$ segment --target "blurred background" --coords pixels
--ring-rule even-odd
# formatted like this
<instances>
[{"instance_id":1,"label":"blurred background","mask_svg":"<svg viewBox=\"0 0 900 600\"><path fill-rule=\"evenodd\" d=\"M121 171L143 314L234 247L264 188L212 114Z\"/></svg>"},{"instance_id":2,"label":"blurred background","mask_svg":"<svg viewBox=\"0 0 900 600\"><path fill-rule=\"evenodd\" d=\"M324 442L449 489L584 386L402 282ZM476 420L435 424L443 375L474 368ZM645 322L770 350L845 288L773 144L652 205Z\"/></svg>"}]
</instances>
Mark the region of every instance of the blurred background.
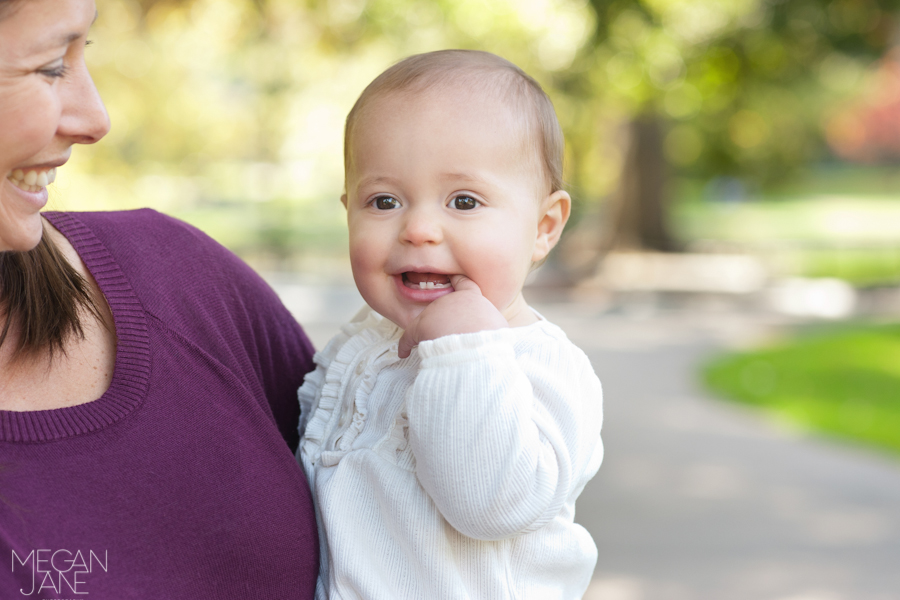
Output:
<instances>
[{"instance_id":1,"label":"blurred background","mask_svg":"<svg viewBox=\"0 0 900 600\"><path fill-rule=\"evenodd\" d=\"M606 388L606 463L579 502L579 516L601 548L595 580L586 597L612 600L687 599L859 600L900 598L900 361L900 206L900 0L97 0L99 12L87 58L114 125L103 143L77 150L51 190L51 210L115 210L150 206L196 225L242 256L270 280L320 347L361 302L352 286L342 205L342 130L344 117L366 84L389 65L410 54L448 47L484 49L509 58L538 80L553 99L567 139L565 179L576 203L559 249L531 281L529 298L588 352Z\"/></svg>"}]
</instances>

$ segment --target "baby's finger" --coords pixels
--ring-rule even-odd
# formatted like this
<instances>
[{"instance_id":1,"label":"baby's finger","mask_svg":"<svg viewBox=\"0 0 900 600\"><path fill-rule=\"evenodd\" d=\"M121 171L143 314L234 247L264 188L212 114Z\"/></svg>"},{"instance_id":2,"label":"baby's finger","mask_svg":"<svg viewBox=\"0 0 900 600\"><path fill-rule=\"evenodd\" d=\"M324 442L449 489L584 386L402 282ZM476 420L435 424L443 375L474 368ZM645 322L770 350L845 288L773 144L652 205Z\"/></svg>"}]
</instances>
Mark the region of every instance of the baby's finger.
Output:
<instances>
[{"instance_id":1,"label":"baby's finger","mask_svg":"<svg viewBox=\"0 0 900 600\"><path fill-rule=\"evenodd\" d=\"M480 295L481 293L480 287L473 281L466 276L457 274L458 275L450 275L450 282L455 291L463 291L470 290L477 291Z\"/></svg>"},{"instance_id":2,"label":"baby's finger","mask_svg":"<svg viewBox=\"0 0 900 600\"><path fill-rule=\"evenodd\" d=\"M403 334L398 342L398 355L401 359L409 356L412 349L417 345L411 332L411 328L408 328Z\"/></svg>"}]
</instances>

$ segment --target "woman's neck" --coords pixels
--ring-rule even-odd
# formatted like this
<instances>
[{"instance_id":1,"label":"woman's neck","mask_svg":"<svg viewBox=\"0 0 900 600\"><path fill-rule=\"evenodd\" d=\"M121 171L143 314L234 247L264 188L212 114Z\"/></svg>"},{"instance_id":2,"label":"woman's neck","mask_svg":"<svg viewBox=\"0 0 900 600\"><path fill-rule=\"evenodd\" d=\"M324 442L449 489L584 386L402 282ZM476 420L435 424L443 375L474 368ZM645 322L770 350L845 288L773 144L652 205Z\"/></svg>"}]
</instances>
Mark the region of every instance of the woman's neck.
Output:
<instances>
[{"instance_id":1,"label":"woman's neck","mask_svg":"<svg viewBox=\"0 0 900 600\"><path fill-rule=\"evenodd\" d=\"M62 352L50 353L49 349L32 356L17 356L14 351L20 336L16 323L11 324L9 334L0 349L0 410L22 411L45 410L87 403L97 399L110 387L115 364L116 344L115 327L111 311L104 300L97 303L102 316L101 320L85 312L82 321L84 336L70 336L66 341ZM47 223L44 235L49 235L72 267L81 275L96 298L103 298L98 286L73 247L63 235Z\"/></svg>"}]
</instances>

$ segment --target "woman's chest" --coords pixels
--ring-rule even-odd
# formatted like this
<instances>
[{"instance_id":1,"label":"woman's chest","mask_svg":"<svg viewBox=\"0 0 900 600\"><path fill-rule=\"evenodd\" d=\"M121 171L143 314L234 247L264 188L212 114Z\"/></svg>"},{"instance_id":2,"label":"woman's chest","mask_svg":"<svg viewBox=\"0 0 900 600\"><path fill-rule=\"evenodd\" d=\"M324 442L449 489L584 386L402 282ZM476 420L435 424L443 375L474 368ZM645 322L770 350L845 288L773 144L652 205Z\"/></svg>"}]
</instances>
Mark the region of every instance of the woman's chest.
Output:
<instances>
[{"instance_id":1,"label":"woman's chest","mask_svg":"<svg viewBox=\"0 0 900 600\"><path fill-rule=\"evenodd\" d=\"M72 337L67 344L65 352L56 352L51 359L49 355L23 359L10 365L4 353L3 365L0 369L0 410L23 411L49 410L84 404L100 398L109 387L112 380L116 357L116 336L112 326L104 327L101 323L91 320L84 324L84 338Z\"/></svg>"}]
</instances>

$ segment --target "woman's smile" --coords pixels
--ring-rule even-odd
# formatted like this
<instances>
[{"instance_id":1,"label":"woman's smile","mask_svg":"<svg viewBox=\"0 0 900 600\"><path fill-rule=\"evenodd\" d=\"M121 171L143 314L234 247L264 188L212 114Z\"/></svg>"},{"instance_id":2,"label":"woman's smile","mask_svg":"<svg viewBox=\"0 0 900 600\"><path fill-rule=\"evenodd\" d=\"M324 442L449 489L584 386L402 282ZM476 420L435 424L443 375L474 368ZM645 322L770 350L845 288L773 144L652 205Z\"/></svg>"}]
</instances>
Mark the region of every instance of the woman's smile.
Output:
<instances>
[{"instance_id":1,"label":"woman's smile","mask_svg":"<svg viewBox=\"0 0 900 600\"><path fill-rule=\"evenodd\" d=\"M14 169L6 178L17 187L28 192L37 193L41 191L56 180L57 168L49 168L30 170Z\"/></svg>"}]
</instances>

